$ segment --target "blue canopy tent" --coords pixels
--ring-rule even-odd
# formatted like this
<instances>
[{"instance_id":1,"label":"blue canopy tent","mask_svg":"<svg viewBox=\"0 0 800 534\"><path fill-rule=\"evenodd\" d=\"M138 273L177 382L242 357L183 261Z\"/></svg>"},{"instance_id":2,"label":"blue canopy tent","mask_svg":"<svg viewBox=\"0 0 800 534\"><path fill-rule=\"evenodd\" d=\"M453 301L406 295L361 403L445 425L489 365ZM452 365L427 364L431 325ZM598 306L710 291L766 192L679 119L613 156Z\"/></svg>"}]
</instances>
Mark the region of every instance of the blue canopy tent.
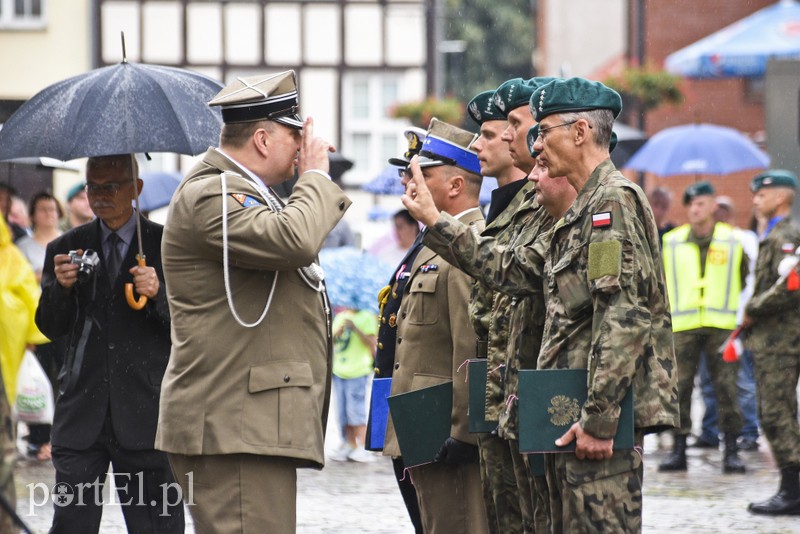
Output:
<instances>
[{"instance_id":1,"label":"blue canopy tent","mask_svg":"<svg viewBox=\"0 0 800 534\"><path fill-rule=\"evenodd\" d=\"M768 61L772 58L800 58L800 3L793 0L782 0L771 6L767 7L668 56L665 61L665 68L669 72L691 78L761 77L765 75Z\"/></svg>"}]
</instances>

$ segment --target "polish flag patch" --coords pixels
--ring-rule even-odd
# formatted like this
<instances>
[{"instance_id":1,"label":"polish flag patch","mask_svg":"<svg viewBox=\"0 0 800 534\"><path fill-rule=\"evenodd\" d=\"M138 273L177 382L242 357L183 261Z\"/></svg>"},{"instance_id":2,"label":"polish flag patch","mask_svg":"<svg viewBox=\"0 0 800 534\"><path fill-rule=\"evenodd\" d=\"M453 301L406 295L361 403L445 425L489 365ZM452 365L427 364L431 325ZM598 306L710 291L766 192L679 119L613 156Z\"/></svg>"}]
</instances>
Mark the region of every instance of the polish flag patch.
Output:
<instances>
[{"instance_id":1,"label":"polish flag patch","mask_svg":"<svg viewBox=\"0 0 800 534\"><path fill-rule=\"evenodd\" d=\"M795 249L794 245L791 243L784 243L782 246L782 253L785 254L790 254L794 253Z\"/></svg>"},{"instance_id":2,"label":"polish flag patch","mask_svg":"<svg viewBox=\"0 0 800 534\"><path fill-rule=\"evenodd\" d=\"M611 212L601 212L592 215L592 228L599 228L606 227L611 225Z\"/></svg>"}]
</instances>

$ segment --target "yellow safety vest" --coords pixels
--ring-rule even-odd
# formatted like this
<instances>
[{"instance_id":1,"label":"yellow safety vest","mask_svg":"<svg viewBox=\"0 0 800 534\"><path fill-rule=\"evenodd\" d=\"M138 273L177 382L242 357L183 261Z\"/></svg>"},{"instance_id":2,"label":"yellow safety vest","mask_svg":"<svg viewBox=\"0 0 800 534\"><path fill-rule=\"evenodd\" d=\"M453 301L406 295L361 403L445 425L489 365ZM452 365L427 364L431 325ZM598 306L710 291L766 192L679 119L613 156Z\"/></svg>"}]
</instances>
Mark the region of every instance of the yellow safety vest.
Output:
<instances>
[{"instance_id":1,"label":"yellow safety vest","mask_svg":"<svg viewBox=\"0 0 800 534\"><path fill-rule=\"evenodd\" d=\"M724 223L716 223L706 258L704 276L701 276L699 247L689 240L690 226L686 224L666 233L663 238L663 254L667 287L671 310L673 331L678 332L705 327L712 327L730 330L736 329L736 316L741 290L741 263L743 256L743 249L734 228Z\"/></svg>"}]
</instances>

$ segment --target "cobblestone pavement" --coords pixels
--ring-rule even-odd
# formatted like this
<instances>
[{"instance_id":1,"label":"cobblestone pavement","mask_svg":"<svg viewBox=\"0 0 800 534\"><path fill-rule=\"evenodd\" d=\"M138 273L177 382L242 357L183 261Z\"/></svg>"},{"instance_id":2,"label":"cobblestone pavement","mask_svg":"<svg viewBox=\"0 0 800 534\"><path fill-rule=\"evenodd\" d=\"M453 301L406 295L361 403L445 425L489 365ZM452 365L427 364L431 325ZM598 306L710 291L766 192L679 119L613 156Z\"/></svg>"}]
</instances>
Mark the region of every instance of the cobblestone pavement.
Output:
<instances>
[{"instance_id":1,"label":"cobblestone pavement","mask_svg":"<svg viewBox=\"0 0 800 534\"><path fill-rule=\"evenodd\" d=\"M743 475L724 475L721 471L722 451L688 448L689 468L687 473L658 473L657 466L666 455L671 441L669 435L645 437L645 461L643 519L644 532L677 534L746 532L751 533L800 533L800 517L759 517L747 512L747 503L768 498L776 492L780 480L764 437L760 437L760 451L740 453L749 470ZM376 462L363 463L327 461L324 470L318 471L305 469L298 471L297 534L413 534L388 458L376 456ZM47 532L52 518L52 504L48 500L44 505L44 487L51 488L55 482L52 464L21 459L16 468L17 512L35 532ZM119 505L106 504L101 533L125 533L126 529ZM326 449L331 452L340 445L334 418L328 424ZM699 433L703 406L696 387L693 402L694 432ZM187 513L187 533L192 533L191 516ZM337 413L333 405L330 413Z\"/></svg>"},{"instance_id":2,"label":"cobblestone pavement","mask_svg":"<svg viewBox=\"0 0 800 534\"><path fill-rule=\"evenodd\" d=\"M679 474L657 473L657 464L667 452L658 450L656 436L647 436L645 459L644 532L695 533L733 532L774 533L800 531L800 518L767 518L750 515L746 510L747 502L763 499L773 494L777 488L778 476L764 444L758 452L741 453L748 466L747 475L722 475L721 470L721 452L690 449L689 472ZM412 533L401 499L395 485L390 460L379 457L376 462L368 464L329 462L323 471L303 470L299 472L298 491L298 534L331 533L343 534L358 533L393 534ZM36 490L33 503L30 498L31 484L42 483L51 488L54 478L52 465L23 460L18 463L16 481L19 514L37 532L47 532L52 514L52 504L34 505L43 502L43 490ZM119 505L106 505L101 532L109 533L126 532ZM194 532L189 524L186 532Z\"/></svg>"}]
</instances>

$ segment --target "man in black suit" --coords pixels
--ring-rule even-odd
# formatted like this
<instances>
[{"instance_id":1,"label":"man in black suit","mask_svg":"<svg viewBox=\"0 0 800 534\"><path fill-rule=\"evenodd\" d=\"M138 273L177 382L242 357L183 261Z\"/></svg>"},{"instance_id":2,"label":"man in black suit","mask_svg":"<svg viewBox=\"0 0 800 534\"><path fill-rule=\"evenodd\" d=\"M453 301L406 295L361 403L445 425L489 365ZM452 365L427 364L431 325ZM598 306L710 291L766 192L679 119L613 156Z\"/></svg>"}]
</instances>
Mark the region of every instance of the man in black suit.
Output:
<instances>
[{"instance_id":1,"label":"man in black suit","mask_svg":"<svg viewBox=\"0 0 800 534\"><path fill-rule=\"evenodd\" d=\"M154 449L161 382L170 354L170 320L161 265L162 226L141 219L141 240L148 267L137 266L136 219L138 215L132 207L134 180L140 192L142 185L135 162L129 154L90 158L87 163L87 191L90 205L97 218L62 235L47 246L42 282L42 292L35 323L50 339L69 335L69 347L59 378L59 391L52 430L52 457L56 472L52 533L98 533L102 512L102 489L111 462L118 494L129 532L184 532L183 506L165 454ZM79 273L79 265L70 261L70 250L89 257L92 249L100 259L90 274ZM124 283L132 282L137 293L149 299L143 309L136 311L127 304L124 294Z\"/></svg>"}]
</instances>

